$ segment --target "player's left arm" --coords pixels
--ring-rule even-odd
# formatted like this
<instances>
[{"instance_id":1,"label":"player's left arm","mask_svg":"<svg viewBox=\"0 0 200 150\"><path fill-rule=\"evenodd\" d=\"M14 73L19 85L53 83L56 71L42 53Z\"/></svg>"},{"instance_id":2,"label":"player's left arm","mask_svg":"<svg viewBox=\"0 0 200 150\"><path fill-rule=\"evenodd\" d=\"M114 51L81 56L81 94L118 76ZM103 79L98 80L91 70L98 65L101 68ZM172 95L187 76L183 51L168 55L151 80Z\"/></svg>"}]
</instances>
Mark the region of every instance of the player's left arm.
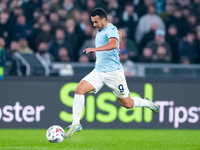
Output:
<instances>
[{"instance_id":1,"label":"player's left arm","mask_svg":"<svg viewBox=\"0 0 200 150\"><path fill-rule=\"evenodd\" d=\"M120 44L121 46L122 40L122 35L120 31L118 31L119 34Z\"/></svg>"},{"instance_id":2,"label":"player's left arm","mask_svg":"<svg viewBox=\"0 0 200 150\"><path fill-rule=\"evenodd\" d=\"M91 52L102 51L106 51L116 49L118 46L118 39L113 37L114 38L110 38L108 43L103 46L95 48L88 48L82 51L85 52L86 52L86 54L90 53Z\"/></svg>"}]
</instances>

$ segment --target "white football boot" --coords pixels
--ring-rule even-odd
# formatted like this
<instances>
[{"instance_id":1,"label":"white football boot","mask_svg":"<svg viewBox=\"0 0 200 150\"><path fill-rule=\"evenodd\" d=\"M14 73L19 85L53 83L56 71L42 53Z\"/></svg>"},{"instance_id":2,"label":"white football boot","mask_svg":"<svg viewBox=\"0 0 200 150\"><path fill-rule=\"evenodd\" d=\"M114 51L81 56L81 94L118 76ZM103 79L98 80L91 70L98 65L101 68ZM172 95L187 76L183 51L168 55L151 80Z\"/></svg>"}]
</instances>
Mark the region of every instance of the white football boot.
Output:
<instances>
[{"instance_id":1,"label":"white football boot","mask_svg":"<svg viewBox=\"0 0 200 150\"><path fill-rule=\"evenodd\" d=\"M157 105L151 101L147 96L146 98L143 99L150 101L148 102L150 102L150 106L147 108L151 109L154 113L159 113L159 109L160 110L158 106L159 105Z\"/></svg>"},{"instance_id":2,"label":"white football boot","mask_svg":"<svg viewBox=\"0 0 200 150\"><path fill-rule=\"evenodd\" d=\"M66 128L69 128L68 132L65 134L65 138L69 138L69 137L73 136L73 134L82 130L82 125L80 124L76 124L78 125L71 125Z\"/></svg>"}]
</instances>

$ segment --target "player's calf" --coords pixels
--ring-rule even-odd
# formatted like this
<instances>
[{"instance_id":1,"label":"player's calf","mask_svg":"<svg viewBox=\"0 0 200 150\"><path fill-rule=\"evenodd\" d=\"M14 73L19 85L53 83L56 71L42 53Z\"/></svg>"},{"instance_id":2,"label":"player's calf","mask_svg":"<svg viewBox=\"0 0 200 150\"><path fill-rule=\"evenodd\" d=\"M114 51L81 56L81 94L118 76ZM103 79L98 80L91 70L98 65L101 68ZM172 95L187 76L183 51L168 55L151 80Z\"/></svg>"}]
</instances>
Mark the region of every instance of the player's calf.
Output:
<instances>
[{"instance_id":1,"label":"player's calf","mask_svg":"<svg viewBox=\"0 0 200 150\"><path fill-rule=\"evenodd\" d=\"M134 106L134 101L132 100L130 96L129 97L123 98L118 98L123 107L124 107L128 109L135 107Z\"/></svg>"}]
</instances>

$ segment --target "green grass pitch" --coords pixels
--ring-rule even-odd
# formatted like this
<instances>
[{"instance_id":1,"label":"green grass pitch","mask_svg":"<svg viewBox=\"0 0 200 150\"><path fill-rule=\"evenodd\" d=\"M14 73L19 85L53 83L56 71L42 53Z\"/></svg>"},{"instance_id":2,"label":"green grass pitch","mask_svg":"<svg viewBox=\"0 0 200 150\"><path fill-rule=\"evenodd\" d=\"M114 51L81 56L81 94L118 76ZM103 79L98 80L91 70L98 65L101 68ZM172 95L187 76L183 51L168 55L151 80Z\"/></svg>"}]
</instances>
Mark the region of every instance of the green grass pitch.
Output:
<instances>
[{"instance_id":1,"label":"green grass pitch","mask_svg":"<svg viewBox=\"0 0 200 150\"><path fill-rule=\"evenodd\" d=\"M83 131L76 133L70 138L66 139L61 143L50 143L46 138L46 130L44 129L39 130L35 129L0 129L0 150L200 150L200 130L138 130L134 129L120 130L112 129L114 130L104 129L84 129Z\"/></svg>"}]
</instances>

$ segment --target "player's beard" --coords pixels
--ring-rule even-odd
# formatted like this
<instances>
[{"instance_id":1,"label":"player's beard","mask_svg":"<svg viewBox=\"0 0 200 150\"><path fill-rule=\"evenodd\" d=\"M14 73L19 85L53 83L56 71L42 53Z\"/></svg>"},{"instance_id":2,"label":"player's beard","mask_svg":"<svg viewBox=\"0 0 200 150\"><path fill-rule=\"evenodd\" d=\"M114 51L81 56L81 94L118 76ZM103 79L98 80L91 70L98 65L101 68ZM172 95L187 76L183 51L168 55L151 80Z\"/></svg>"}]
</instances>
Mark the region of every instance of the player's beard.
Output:
<instances>
[{"instance_id":1,"label":"player's beard","mask_svg":"<svg viewBox=\"0 0 200 150\"><path fill-rule=\"evenodd\" d=\"M104 27L103 21L101 21L101 26L95 28L99 31L101 31Z\"/></svg>"}]
</instances>

